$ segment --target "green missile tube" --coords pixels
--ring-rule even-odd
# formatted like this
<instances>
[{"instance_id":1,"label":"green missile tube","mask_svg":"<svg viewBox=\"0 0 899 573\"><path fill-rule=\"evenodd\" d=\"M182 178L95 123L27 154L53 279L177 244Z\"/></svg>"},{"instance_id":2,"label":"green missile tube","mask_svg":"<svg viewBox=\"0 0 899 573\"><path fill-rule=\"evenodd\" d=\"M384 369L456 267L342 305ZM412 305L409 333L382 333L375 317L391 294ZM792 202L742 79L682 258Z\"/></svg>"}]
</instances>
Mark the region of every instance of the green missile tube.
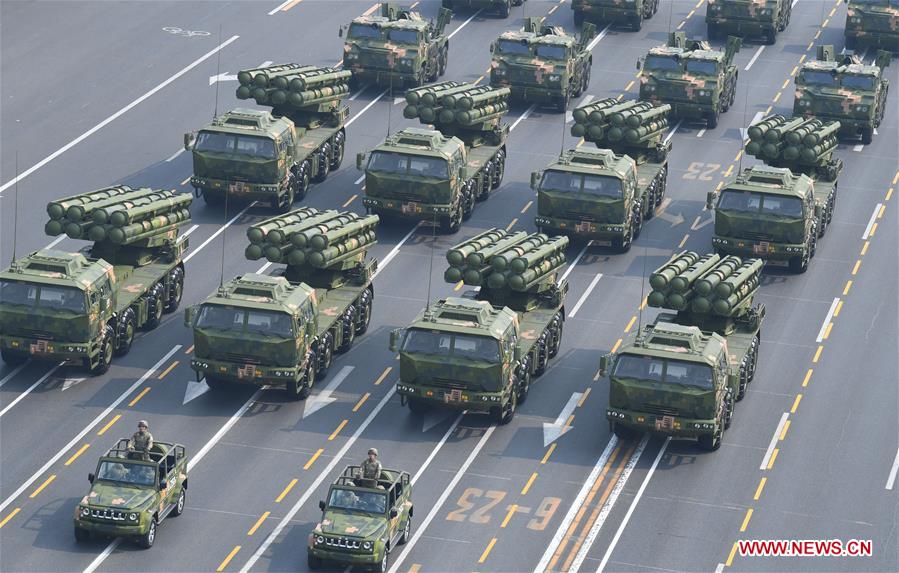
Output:
<instances>
[{"instance_id":1,"label":"green missile tube","mask_svg":"<svg viewBox=\"0 0 899 573\"><path fill-rule=\"evenodd\" d=\"M820 128L822 124L819 120L812 118L808 118L800 125L789 131L784 134L784 139L788 144L797 146L801 145L804 137L808 134Z\"/></svg>"},{"instance_id":2,"label":"green missile tube","mask_svg":"<svg viewBox=\"0 0 899 573\"><path fill-rule=\"evenodd\" d=\"M444 272L444 278L445 282L452 284L458 283L458 282L463 280L463 270L458 267L451 267L453 266L447 268Z\"/></svg>"},{"instance_id":3,"label":"green missile tube","mask_svg":"<svg viewBox=\"0 0 899 573\"><path fill-rule=\"evenodd\" d=\"M684 293L691 289L695 281L701 277L711 269L715 267L720 260L720 255L716 254L709 254L701 257L687 269L672 279L670 283L671 289L677 293Z\"/></svg>"},{"instance_id":4,"label":"green missile tube","mask_svg":"<svg viewBox=\"0 0 899 573\"><path fill-rule=\"evenodd\" d=\"M403 114L404 118L409 119L415 119L419 117L419 106L416 104L408 104L404 107Z\"/></svg>"},{"instance_id":5,"label":"green missile tube","mask_svg":"<svg viewBox=\"0 0 899 573\"><path fill-rule=\"evenodd\" d=\"M565 260L564 255L557 255L543 260L534 266L521 273L505 272L505 277L508 285L511 290L519 292L525 292L533 287L543 283L555 273L560 268L564 266Z\"/></svg>"},{"instance_id":6,"label":"green missile tube","mask_svg":"<svg viewBox=\"0 0 899 573\"><path fill-rule=\"evenodd\" d=\"M405 98L406 102L411 105L418 105L426 93L433 93L461 85L457 82L453 81L445 81L410 89L406 91Z\"/></svg>"},{"instance_id":7,"label":"green missile tube","mask_svg":"<svg viewBox=\"0 0 899 573\"><path fill-rule=\"evenodd\" d=\"M798 118L793 118L776 127L771 128L766 132L764 137L766 142L773 143L782 142L786 133L802 125L806 121L805 118L800 117Z\"/></svg>"},{"instance_id":8,"label":"green missile tube","mask_svg":"<svg viewBox=\"0 0 899 573\"><path fill-rule=\"evenodd\" d=\"M316 250L323 250L338 241L344 240L348 237L360 234L370 230L378 225L380 218L376 215L370 215L361 217L353 213L350 221L338 227L332 227L327 231L311 238L309 245Z\"/></svg>"},{"instance_id":9,"label":"green missile tube","mask_svg":"<svg viewBox=\"0 0 899 573\"><path fill-rule=\"evenodd\" d=\"M718 298L726 298L738 290L739 286L760 273L764 264L761 259L750 259L745 261L733 274L722 281L715 287L715 293Z\"/></svg>"},{"instance_id":10,"label":"green missile tube","mask_svg":"<svg viewBox=\"0 0 899 573\"><path fill-rule=\"evenodd\" d=\"M497 102L506 102L511 93L510 88L491 88L491 89L471 95L467 95L458 99L456 105L457 109L464 110L470 110Z\"/></svg>"},{"instance_id":11,"label":"green missile tube","mask_svg":"<svg viewBox=\"0 0 899 573\"><path fill-rule=\"evenodd\" d=\"M177 233L177 228L191 221L189 210L184 209L148 219L122 227L110 227L107 232L108 240L115 244L130 244L148 238Z\"/></svg>"},{"instance_id":12,"label":"green missile tube","mask_svg":"<svg viewBox=\"0 0 899 573\"><path fill-rule=\"evenodd\" d=\"M647 306L655 308L660 308L664 306L666 297L665 293L661 291L657 290L652 290L649 294L647 298Z\"/></svg>"},{"instance_id":13,"label":"green missile tube","mask_svg":"<svg viewBox=\"0 0 899 573\"><path fill-rule=\"evenodd\" d=\"M75 205L84 205L96 201L133 192L135 190L127 186L114 186L75 195L61 199L49 202L46 209L48 214L51 219L60 219L64 218L69 207Z\"/></svg>"},{"instance_id":14,"label":"green missile tube","mask_svg":"<svg viewBox=\"0 0 899 573\"><path fill-rule=\"evenodd\" d=\"M109 216L110 223L117 227L123 227L150 218L174 212L187 207L191 204L192 198L191 194L170 192L168 198L152 201L147 196L147 200L135 200L132 207L115 211Z\"/></svg>"},{"instance_id":15,"label":"green missile tube","mask_svg":"<svg viewBox=\"0 0 899 573\"><path fill-rule=\"evenodd\" d=\"M115 194L108 198L104 199L96 199L86 203L76 204L70 205L65 212L65 218L70 221L79 222L101 209L107 206L117 204L126 200L143 196L147 190L145 187L138 189L133 189L128 192L120 194Z\"/></svg>"},{"instance_id":16,"label":"green missile tube","mask_svg":"<svg viewBox=\"0 0 899 573\"><path fill-rule=\"evenodd\" d=\"M506 250L512 246L521 242L527 238L528 234L524 231L520 231L515 233L509 233L501 230L502 236L488 245L477 250L466 256L466 263L472 267L481 267L491 263L493 256Z\"/></svg>"},{"instance_id":17,"label":"green missile tube","mask_svg":"<svg viewBox=\"0 0 899 573\"><path fill-rule=\"evenodd\" d=\"M461 267L466 264L466 261L469 256L479 250L487 247L493 244L507 235L505 231L497 228L493 228L483 232L449 249L446 254L446 259L449 264L453 266ZM468 261L468 264L477 266L483 263L483 259L477 262Z\"/></svg>"},{"instance_id":18,"label":"green missile tube","mask_svg":"<svg viewBox=\"0 0 899 573\"><path fill-rule=\"evenodd\" d=\"M241 86L249 86L254 83L254 79L257 74L264 74L267 72L275 72L283 70L290 70L298 68L299 64L282 64L280 65L270 66L239 71L237 75L237 80Z\"/></svg>"},{"instance_id":19,"label":"green missile tube","mask_svg":"<svg viewBox=\"0 0 899 573\"><path fill-rule=\"evenodd\" d=\"M422 94L421 98L423 104L430 106L441 106L445 105L442 101L443 97L464 92L472 88L474 84L453 82L456 85L436 90L432 90Z\"/></svg>"},{"instance_id":20,"label":"green missile tube","mask_svg":"<svg viewBox=\"0 0 899 573\"><path fill-rule=\"evenodd\" d=\"M837 137L842 124L838 121L833 121L823 125L820 129L813 131L804 136L802 142L805 147L812 148L817 146L829 138Z\"/></svg>"},{"instance_id":21,"label":"green missile tube","mask_svg":"<svg viewBox=\"0 0 899 573\"><path fill-rule=\"evenodd\" d=\"M692 265L698 261L700 257L698 253L690 251L685 251L671 257L669 261L651 273L649 281L652 288L656 290L663 291L667 290L671 281L677 276L688 269Z\"/></svg>"},{"instance_id":22,"label":"green missile tube","mask_svg":"<svg viewBox=\"0 0 899 573\"><path fill-rule=\"evenodd\" d=\"M549 238L545 235L537 233L528 236L524 240L511 246L499 253L494 254L490 261L492 268L496 271L502 272L508 270L512 260L544 244Z\"/></svg>"},{"instance_id":23,"label":"green missile tube","mask_svg":"<svg viewBox=\"0 0 899 573\"><path fill-rule=\"evenodd\" d=\"M252 243L245 248L245 258L248 260L253 261L261 259L264 255L263 247L258 244L252 244Z\"/></svg>"},{"instance_id":24,"label":"green missile tube","mask_svg":"<svg viewBox=\"0 0 899 573\"><path fill-rule=\"evenodd\" d=\"M581 138L585 137L587 130L587 126L580 123L575 123L571 128L570 132L572 136L577 138Z\"/></svg>"},{"instance_id":25,"label":"green missile tube","mask_svg":"<svg viewBox=\"0 0 899 573\"><path fill-rule=\"evenodd\" d=\"M693 290L691 289L681 293L677 292L669 293L666 297L665 307L673 310L680 311L687 310L691 301L695 295Z\"/></svg>"},{"instance_id":26,"label":"green missile tube","mask_svg":"<svg viewBox=\"0 0 899 573\"><path fill-rule=\"evenodd\" d=\"M732 316L736 314L743 308L751 304L753 297L759 286L759 279L755 277L740 285L737 291L727 297L716 299L713 303L713 307L714 313L720 316Z\"/></svg>"},{"instance_id":27,"label":"green missile tube","mask_svg":"<svg viewBox=\"0 0 899 573\"><path fill-rule=\"evenodd\" d=\"M287 98L287 102L292 106L297 107L301 107L330 102L341 98L351 92L348 84L336 84L333 86L301 92L291 92Z\"/></svg>"},{"instance_id":28,"label":"green missile tube","mask_svg":"<svg viewBox=\"0 0 899 573\"><path fill-rule=\"evenodd\" d=\"M546 242L531 250L511 260L509 264L509 269L514 273L522 273L535 266L540 262L546 259L557 255L568 247L569 243L568 237L564 236L549 237Z\"/></svg>"},{"instance_id":29,"label":"green missile tube","mask_svg":"<svg viewBox=\"0 0 899 573\"><path fill-rule=\"evenodd\" d=\"M713 309L713 299L706 296L697 295L692 299L690 307L692 312L699 314L710 314Z\"/></svg>"},{"instance_id":30,"label":"green missile tube","mask_svg":"<svg viewBox=\"0 0 899 573\"><path fill-rule=\"evenodd\" d=\"M639 114L652 110L653 104L650 102L645 102L627 101L625 107L618 111L610 112L606 115L612 125L618 127L623 127L627 125L631 127L639 127L640 121ZM636 116L637 122L635 126L628 123L629 118Z\"/></svg>"},{"instance_id":31,"label":"green missile tube","mask_svg":"<svg viewBox=\"0 0 899 573\"><path fill-rule=\"evenodd\" d=\"M709 297L713 295L715 287L722 281L730 276L741 266L742 262L740 258L735 256L726 256L718 262L712 270L697 280L693 285L694 290L700 295L704 297Z\"/></svg>"},{"instance_id":32,"label":"green missile tube","mask_svg":"<svg viewBox=\"0 0 899 573\"><path fill-rule=\"evenodd\" d=\"M667 120L667 115L671 109L670 104L654 105L650 104L650 107L642 110L636 111L626 117L625 120L627 126L633 128L637 128L648 123L662 119ZM647 104L650 102L642 102Z\"/></svg>"},{"instance_id":33,"label":"green missile tube","mask_svg":"<svg viewBox=\"0 0 899 573\"><path fill-rule=\"evenodd\" d=\"M482 108L478 108L468 111L457 111L454 116L455 122L464 126L469 126L475 123L489 121L500 117L509 111L508 104L504 103L499 103L495 104L490 104Z\"/></svg>"},{"instance_id":34,"label":"green missile tube","mask_svg":"<svg viewBox=\"0 0 899 573\"><path fill-rule=\"evenodd\" d=\"M340 84L346 84L352 79L352 72L348 70L338 70L331 68L318 68L317 70L304 72L289 80L289 89L293 92L304 92L323 88Z\"/></svg>"},{"instance_id":35,"label":"green missile tube","mask_svg":"<svg viewBox=\"0 0 899 573\"><path fill-rule=\"evenodd\" d=\"M317 210L307 207L306 207L275 217L266 220L249 227L246 232L248 240L254 244L264 243L268 234L272 231L277 229L281 229L289 225L303 222L306 218L318 213ZM280 244L280 240L275 244Z\"/></svg>"}]
</instances>

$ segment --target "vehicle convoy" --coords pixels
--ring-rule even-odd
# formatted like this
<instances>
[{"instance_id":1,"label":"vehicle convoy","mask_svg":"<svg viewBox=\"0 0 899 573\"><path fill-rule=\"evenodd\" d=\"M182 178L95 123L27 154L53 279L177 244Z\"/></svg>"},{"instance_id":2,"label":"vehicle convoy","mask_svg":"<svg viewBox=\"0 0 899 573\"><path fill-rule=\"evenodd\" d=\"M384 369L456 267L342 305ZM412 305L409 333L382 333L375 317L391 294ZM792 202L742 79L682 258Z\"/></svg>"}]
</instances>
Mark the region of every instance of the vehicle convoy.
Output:
<instances>
[{"instance_id":1,"label":"vehicle convoy","mask_svg":"<svg viewBox=\"0 0 899 573\"><path fill-rule=\"evenodd\" d=\"M481 10L494 10L499 16L504 18L508 17L513 6L521 6L526 0L442 0L442 7L454 10L461 8L467 8Z\"/></svg>"},{"instance_id":2,"label":"vehicle convoy","mask_svg":"<svg viewBox=\"0 0 899 573\"><path fill-rule=\"evenodd\" d=\"M518 31L505 31L491 46L492 57L490 73L490 84L496 88L510 88L512 100L555 106L558 111L565 111L571 98L580 96L589 86L592 62L592 53L589 48L589 44L596 34L596 26L590 23L585 23L578 38L568 34L559 26L543 25L540 17L530 17L525 20L525 27Z\"/></svg>"},{"instance_id":3,"label":"vehicle convoy","mask_svg":"<svg viewBox=\"0 0 899 573\"><path fill-rule=\"evenodd\" d=\"M390 349L400 354L400 378L396 390L413 413L420 413L429 405L441 404L450 408L490 414L501 425L512 420L518 404L526 400L532 379L541 376L560 349L565 314L563 303L569 284L557 275L566 262L565 251L569 243L568 238L491 229L453 247L447 254L448 268L443 276L447 282L479 287L479 291L470 291L461 297L448 297L431 304L406 328L391 331Z\"/></svg>"},{"instance_id":4,"label":"vehicle convoy","mask_svg":"<svg viewBox=\"0 0 899 573\"><path fill-rule=\"evenodd\" d=\"M184 511L188 486L188 461L185 446L173 443L155 442L149 451L147 460L128 449L128 438L122 438L99 459L95 472L87 475L91 486L89 493L83 497L75 509L74 520L74 534L77 542L85 542L93 536L132 538L143 548L150 548L154 544L159 524L168 517L177 517Z\"/></svg>"},{"instance_id":5,"label":"vehicle convoy","mask_svg":"<svg viewBox=\"0 0 899 573\"><path fill-rule=\"evenodd\" d=\"M434 129L406 128L391 135L369 154L362 152L357 155L357 168L365 171L365 197L363 201L369 212L380 215L383 220L391 217L425 221L440 225L444 232L455 233L471 215L477 202L488 200L491 192L500 186L505 170L506 144L510 128L501 120L508 110L509 88L499 89L467 83L448 81L408 90L403 116L409 119L418 118L423 125L433 125Z\"/></svg>"},{"instance_id":6,"label":"vehicle convoy","mask_svg":"<svg viewBox=\"0 0 899 573\"><path fill-rule=\"evenodd\" d=\"M4 361L11 365L33 359L82 365L95 375L104 374L109 368L113 357L128 354L137 328L149 330L158 326L164 314L174 312L181 302L185 272L182 257L188 246L186 237L178 238L178 227L190 223L191 195L173 191L115 186L52 201L47 206L48 220L44 231L51 236L67 235L71 239L91 240L93 244L75 253L44 249L25 256L0 273L0 352Z\"/></svg>"},{"instance_id":7,"label":"vehicle convoy","mask_svg":"<svg viewBox=\"0 0 899 573\"><path fill-rule=\"evenodd\" d=\"M343 57L343 69L352 72L354 85L369 83L398 89L407 86L418 86L435 81L445 73L448 64L449 38L444 31L452 16L452 11L445 8L440 8L436 23L423 19L419 13L408 9L400 9L396 3L382 1L379 13L355 18L349 25L340 28L339 35L345 38Z\"/></svg>"},{"instance_id":8,"label":"vehicle convoy","mask_svg":"<svg viewBox=\"0 0 899 573\"><path fill-rule=\"evenodd\" d=\"M881 47L894 52L899 51L899 28L896 23L899 19L899 0L848 0L847 15L844 30L846 48L851 49L866 47Z\"/></svg>"},{"instance_id":9,"label":"vehicle convoy","mask_svg":"<svg viewBox=\"0 0 899 573\"><path fill-rule=\"evenodd\" d=\"M310 569L319 569L324 562L336 562L354 565L368 565L378 571L387 572L390 553L399 545L405 544L411 538L411 525L414 509L411 497L412 485L409 473L401 470L382 469L376 483L361 479L361 467L348 465L329 487L327 499L319 502L322 518L309 535L307 549L307 561Z\"/></svg>"},{"instance_id":10,"label":"vehicle convoy","mask_svg":"<svg viewBox=\"0 0 899 573\"><path fill-rule=\"evenodd\" d=\"M601 357L600 375L609 374L610 386L606 415L612 431L621 438L631 437L635 431L660 433L675 438L695 438L705 450L718 450L724 432L731 424L735 402L741 400L755 375L761 338L761 325L765 316L765 305L751 305L759 285L763 261L713 254L701 256L694 252L686 251L674 256L649 277L652 290L647 299L648 306L676 311L659 314L653 323L634 330L616 352Z\"/></svg>"},{"instance_id":11,"label":"vehicle convoy","mask_svg":"<svg viewBox=\"0 0 899 573\"><path fill-rule=\"evenodd\" d=\"M710 0L707 4L705 21L708 29L708 38L713 39L723 38L725 34L730 34L742 36L759 36L765 38L765 43L770 45L774 44L778 33L784 31L790 22L793 0Z\"/></svg>"},{"instance_id":12,"label":"vehicle convoy","mask_svg":"<svg viewBox=\"0 0 899 573\"><path fill-rule=\"evenodd\" d=\"M595 143L600 149L577 148L564 152L544 170L532 173L531 186L537 193L537 214L534 221L540 232L561 233L573 238L591 240L598 245L608 245L622 252L628 251L641 232L644 220L652 218L665 193L671 143L664 139L669 126L667 116L670 106L634 101L623 102L610 98L579 107L573 113L572 135Z\"/></svg>"},{"instance_id":13,"label":"vehicle convoy","mask_svg":"<svg viewBox=\"0 0 899 573\"><path fill-rule=\"evenodd\" d=\"M693 119L705 120L709 129L717 127L720 113L726 113L734 101L739 71L733 61L743 42L739 37L729 35L725 51L713 49L706 41L688 40L683 32L671 32L666 46L653 47L647 55L637 62L640 86L639 100L655 103L666 103L672 106L672 116Z\"/></svg>"},{"instance_id":14,"label":"vehicle convoy","mask_svg":"<svg viewBox=\"0 0 899 573\"><path fill-rule=\"evenodd\" d=\"M245 251L247 260L267 259L269 263L286 264L271 275L248 273L227 282L201 304L185 310L185 325L192 328L194 336L194 355L190 367L214 389L230 384L283 387L292 399L306 399L316 380L326 376L334 354L349 351L357 335L365 333L370 322L374 295L372 280L378 261L366 258L368 249L376 243L377 216L360 216L350 212L302 208L290 213L272 218L249 227L246 233L250 242Z\"/></svg>"},{"instance_id":15,"label":"vehicle convoy","mask_svg":"<svg viewBox=\"0 0 899 573\"><path fill-rule=\"evenodd\" d=\"M642 29L643 21L651 18L658 10L660 0L572 0L571 6L573 11L574 24L580 27L585 21L597 24L627 25L637 32Z\"/></svg>"},{"instance_id":16,"label":"vehicle convoy","mask_svg":"<svg viewBox=\"0 0 899 573\"><path fill-rule=\"evenodd\" d=\"M837 197L838 177L842 169L842 161L833 157L840 127L840 122L825 122L812 118L791 118L773 115L749 127L745 152L763 161L766 165L746 168L724 186L720 193L710 192L707 198L707 207L714 210L715 223L712 244L715 252L764 258L770 263L788 265L793 272L804 272L815 253L819 237L823 237L832 219Z\"/></svg>"},{"instance_id":17,"label":"vehicle convoy","mask_svg":"<svg viewBox=\"0 0 899 573\"><path fill-rule=\"evenodd\" d=\"M345 70L295 64L284 64L240 71L237 76L239 84L236 95L241 100L253 99L257 104L273 108L269 111L238 108L219 116L197 133L185 134L185 149L192 150L193 172L190 182L198 196L202 195L206 203L222 203L225 199L264 202L280 212L289 212L294 201L305 198L311 181L321 182L342 164L345 146L345 125L350 109L341 100L349 94L351 73Z\"/></svg>"},{"instance_id":18,"label":"vehicle convoy","mask_svg":"<svg viewBox=\"0 0 899 573\"><path fill-rule=\"evenodd\" d=\"M843 53L837 58L832 45L817 46L817 59L803 64L795 80L796 87L793 112L796 116L816 117L826 121L839 121L841 125L840 136L848 138L859 137L864 145L872 142L875 129L880 126L886 110L889 81L883 74L891 59L891 53L879 50L873 65L865 65L859 57L851 53Z\"/></svg>"}]
</instances>

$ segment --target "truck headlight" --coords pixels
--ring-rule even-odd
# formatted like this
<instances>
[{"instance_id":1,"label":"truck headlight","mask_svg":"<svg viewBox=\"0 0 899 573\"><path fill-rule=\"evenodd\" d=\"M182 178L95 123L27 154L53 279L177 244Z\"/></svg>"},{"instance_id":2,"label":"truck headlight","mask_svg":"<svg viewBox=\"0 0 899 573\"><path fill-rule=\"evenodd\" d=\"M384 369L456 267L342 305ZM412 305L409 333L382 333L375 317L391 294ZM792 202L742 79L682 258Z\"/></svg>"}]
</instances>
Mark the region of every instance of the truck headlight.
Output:
<instances>
[{"instance_id":1,"label":"truck headlight","mask_svg":"<svg viewBox=\"0 0 899 573\"><path fill-rule=\"evenodd\" d=\"M81 510L81 515L82 517L86 517L90 515L90 509L87 507L82 507Z\"/></svg>"},{"instance_id":2,"label":"truck headlight","mask_svg":"<svg viewBox=\"0 0 899 573\"><path fill-rule=\"evenodd\" d=\"M559 82L561 79L561 75L557 74L551 74L546 78L551 82Z\"/></svg>"},{"instance_id":3,"label":"truck headlight","mask_svg":"<svg viewBox=\"0 0 899 573\"><path fill-rule=\"evenodd\" d=\"M139 518L139 514L133 512L128 515L128 516L131 521L137 521Z\"/></svg>"},{"instance_id":4,"label":"truck headlight","mask_svg":"<svg viewBox=\"0 0 899 573\"><path fill-rule=\"evenodd\" d=\"M370 551L373 547L373 543L370 541L364 541L362 545L363 549Z\"/></svg>"},{"instance_id":5,"label":"truck headlight","mask_svg":"<svg viewBox=\"0 0 899 573\"><path fill-rule=\"evenodd\" d=\"M861 18L857 17L851 17L850 20L850 22L854 24L858 24L861 22Z\"/></svg>"},{"instance_id":6,"label":"truck headlight","mask_svg":"<svg viewBox=\"0 0 899 573\"><path fill-rule=\"evenodd\" d=\"M401 58L398 63L404 66L412 66L414 62L414 60L409 58Z\"/></svg>"},{"instance_id":7,"label":"truck headlight","mask_svg":"<svg viewBox=\"0 0 899 573\"><path fill-rule=\"evenodd\" d=\"M319 535L315 537L315 540L316 544L320 544L318 545L324 544L325 540L323 536Z\"/></svg>"},{"instance_id":8,"label":"truck headlight","mask_svg":"<svg viewBox=\"0 0 899 573\"><path fill-rule=\"evenodd\" d=\"M859 105L857 106L856 107L856 111L863 112L863 113L868 111L869 110L869 106L867 105Z\"/></svg>"}]
</instances>

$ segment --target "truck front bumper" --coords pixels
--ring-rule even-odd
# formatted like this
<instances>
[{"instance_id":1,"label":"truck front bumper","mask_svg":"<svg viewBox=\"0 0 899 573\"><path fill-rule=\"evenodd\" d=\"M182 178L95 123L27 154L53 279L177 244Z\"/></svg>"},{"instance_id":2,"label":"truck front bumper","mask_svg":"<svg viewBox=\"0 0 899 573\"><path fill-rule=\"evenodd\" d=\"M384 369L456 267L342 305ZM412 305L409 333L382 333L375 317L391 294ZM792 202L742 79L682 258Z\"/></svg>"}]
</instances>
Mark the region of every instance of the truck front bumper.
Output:
<instances>
[{"instance_id":1,"label":"truck front bumper","mask_svg":"<svg viewBox=\"0 0 899 573\"><path fill-rule=\"evenodd\" d=\"M867 31L854 24L848 22L844 31L846 38L854 38L857 43L863 46L877 47L894 52L899 51L899 31L888 32L884 31Z\"/></svg>"},{"instance_id":2,"label":"truck front bumper","mask_svg":"<svg viewBox=\"0 0 899 573\"><path fill-rule=\"evenodd\" d=\"M451 213L453 208L452 204L441 204L420 202L404 201L396 199L389 199L373 197L367 197L363 199L363 205L368 208L381 213L394 216L417 220L432 220L436 217L438 220L443 217L448 217Z\"/></svg>"},{"instance_id":3,"label":"truck front bumper","mask_svg":"<svg viewBox=\"0 0 899 573\"><path fill-rule=\"evenodd\" d=\"M93 354L94 346L91 342L49 341L40 339L3 335L0 339L0 348L34 360L73 363L79 365Z\"/></svg>"},{"instance_id":4,"label":"truck front bumper","mask_svg":"<svg viewBox=\"0 0 899 573\"><path fill-rule=\"evenodd\" d=\"M279 387L286 387L289 381L298 381L303 373L303 369L298 367L272 367L196 358L191 360L190 367L197 372L198 378L206 376L236 384L256 386L261 386L265 385Z\"/></svg>"},{"instance_id":5,"label":"truck front bumper","mask_svg":"<svg viewBox=\"0 0 899 573\"><path fill-rule=\"evenodd\" d=\"M545 232L550 231L587 240L593 240L596 244L608 246L615 239L623 239L627 233L627 225L623 223L619 224L609 224L552 217L536 216L534 220L536 225Z\"/></svg>"},{"instance_id":6,"label":"truck front bumper","mask_svg":"<svg viewBox=\"0 0 899 573\"><path fill-rule=\"evenodd\" d=\"M227 193L231 199L253 201L267 201L279 196L281 189L286 187L286 183L255 183L191 176L190 183L194 188L223 195Z\"/></svg>"},{"instance_id":7,"label":"truck front bumper","mask_svg":"<svg viewBox=\"0 0 899 573\"><path fill-rule=\"evenodd\" d=\"M575 13L580 13L585 21L596 23L601 23L620 24L629 23L637 20L639 16L636 8L636 4L632 4L630 8L623 8L612 5L596 5L585 3L573 3L572 8Z\"/></svg>"},{"instance_id":8,"label":"truck front bumper","mask_svg":"<svg viewBox=\"0 0 899 573\"><path fill-rule=\"evenodd\" d=\"M400 87L406 84L416 84L420 76L420 72L414 69L406 71L387 70L374 68L367 68L360 64L353 63L344 59L344 68L351 71L355 80L362 83L374 83L380 86L389 86Z\"/></svg>"},{"instance_id":9,"label":"truck front bumper","mask_svg":"<svg viewBox=\"0 0 899 573\"><path fill-rule=\"evenodd\" d=\"M715 419L697 419L658 415L635 411L607 407L606 414L607 419L616 425L642 432L648 432L668 435L674 438L695 438L714 433L717 423Z\"/></svg>"},{"instance_id":10,"label":"truck front bumper","mask_svg":"<svg viewBox=\"0 0 899 573\"><path fill-rule=\"evenodd\" d=\"M714 15L706 17L705 21L710 27L714 27L721 33L732 35L758 36L765 35L775 30L775 23L773 20L767 21L742 18L732 18Z\"/></svg>"},{"instance_id":11,"label":"truck front bumper","mask_svg":"<svg viewBox=\"0 0 899 573\"><path fill-rule=\"evenodd\" d=\"M777 243L736 238L724 237L717 235L713 235L712 244L715 249L730 255L735 255L743 257L748 256L765 259L774 262L787 262L795 257L805 255L808 247L804 244Z\"/></svg>"},{"instance_id":12,"label":"truck front bumper","mask_svg":"<svg viewBox=\"0 0 899 573\"><path fill-rule=\"evenodd\" d=\"M502 78L491 78L491 86L495 88L505 87L510 89L512 99L525 102L530 102L540 104L561 104L565 98L565 89L561 84L551 87L547 87L531 85L516 85Z\"/></svg>"},{"instance_id":13,"label":"truck front bumper","mask_svg":"<svg viewBox=\"0 0 899 573\"><path fill-rule=\"evenodd\" d=\"M488 412L492 409L500 407L504 402L504 392L484 392L464 390L458 390L399 382L396 386L397 392L401 396L422 401L434 405L438 405L471 412Z\"/></svg>"}]
</instances>

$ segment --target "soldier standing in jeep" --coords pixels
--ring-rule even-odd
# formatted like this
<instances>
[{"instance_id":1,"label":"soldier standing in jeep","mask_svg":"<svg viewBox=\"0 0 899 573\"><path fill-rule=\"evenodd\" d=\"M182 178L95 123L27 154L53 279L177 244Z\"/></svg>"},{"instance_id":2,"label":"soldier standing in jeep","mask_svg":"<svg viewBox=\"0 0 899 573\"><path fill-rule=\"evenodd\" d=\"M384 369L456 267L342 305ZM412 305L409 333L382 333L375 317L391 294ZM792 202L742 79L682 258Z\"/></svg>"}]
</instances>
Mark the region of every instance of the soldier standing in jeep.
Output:
<instances>
[{"instance_id":1,"label":"soldier standing in jeep","mask_svg":"<svg viewBox=\"0 0 899 573\"><path fill-rule=\"evenodd\" d=\"M129 457L136 459L149 460L148 453L153 446L153 437L148 428L148 424L144 419L138 422L138 431L134 433L128 443Z\"/></svg>"}]
</instances>

